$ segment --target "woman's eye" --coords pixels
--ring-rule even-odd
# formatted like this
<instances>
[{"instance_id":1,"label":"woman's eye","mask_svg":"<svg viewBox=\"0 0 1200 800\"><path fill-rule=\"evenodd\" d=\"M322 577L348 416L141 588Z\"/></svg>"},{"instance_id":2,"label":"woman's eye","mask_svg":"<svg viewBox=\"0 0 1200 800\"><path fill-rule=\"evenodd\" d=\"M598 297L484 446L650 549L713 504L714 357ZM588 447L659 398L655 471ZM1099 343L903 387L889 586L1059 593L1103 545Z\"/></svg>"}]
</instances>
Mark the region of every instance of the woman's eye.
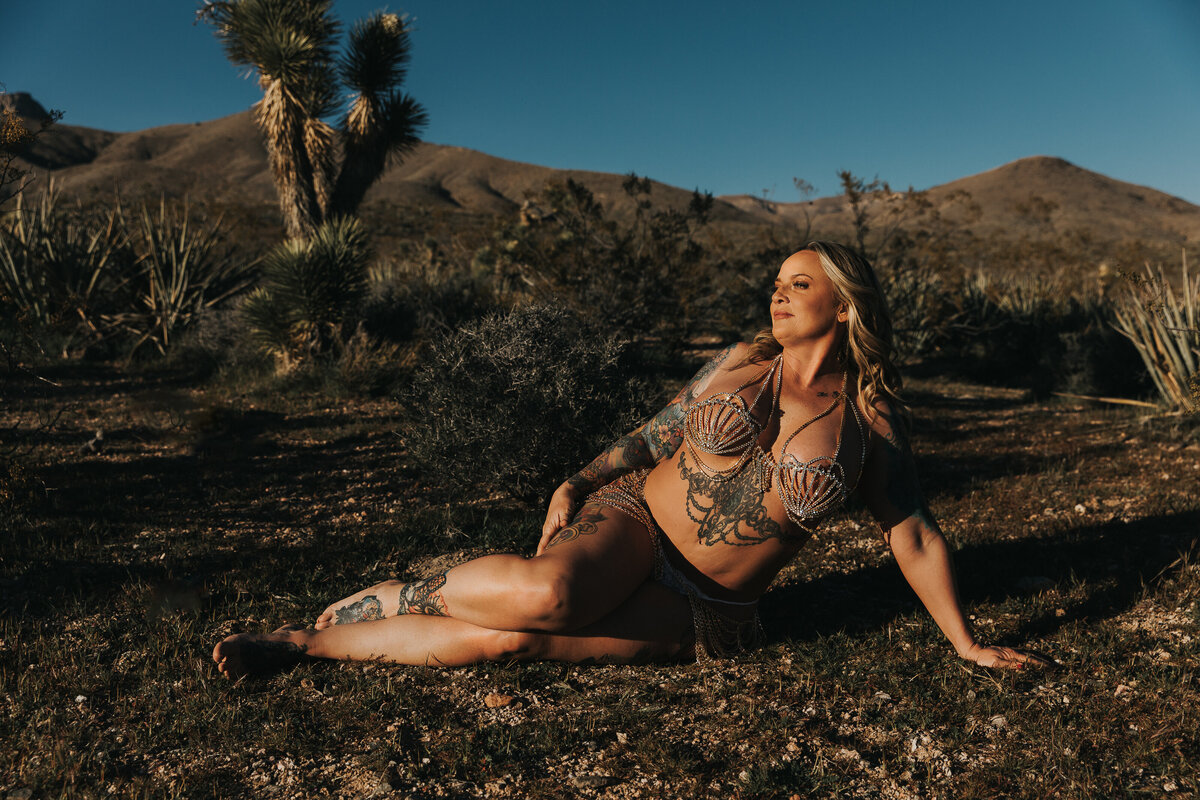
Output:
<instances>
[{"instance_id":1,"label":"woman's eye","mask_svg":"<svg viewBox=\"0 0 1200 800\"><path fill-rule=\"evenodd\" d=\"M791 285L796 288L807 288L808 284L805 282L795 282Z\"/></svg>"}]
</instances>

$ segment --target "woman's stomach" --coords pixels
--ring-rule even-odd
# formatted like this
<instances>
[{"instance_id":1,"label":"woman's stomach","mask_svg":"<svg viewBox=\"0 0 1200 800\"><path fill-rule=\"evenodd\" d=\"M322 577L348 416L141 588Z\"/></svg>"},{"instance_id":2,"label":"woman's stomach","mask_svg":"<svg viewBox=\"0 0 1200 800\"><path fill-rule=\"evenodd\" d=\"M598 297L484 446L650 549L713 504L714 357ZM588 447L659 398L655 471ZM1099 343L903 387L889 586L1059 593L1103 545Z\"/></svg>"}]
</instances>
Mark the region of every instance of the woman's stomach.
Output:
<instances>
[{"instance_id":1,"label":"woman's stomach","mask_svg":"<svg viewBox=\"0 0 1200 800\"><path fill-rule=\"evenodd\" d=\"M658 464L648 476L645 487L646 503L660 528L673 546L665 552L684 571L693 570L699 575L691 576L711 584L713 597L735 600L753 599L764 592L777 572L793 557L808 535L789 521L779 498L772 492L764 493L755 482L749 464L723 481L701 470L686 447L681 447L672 458Z\"/></svg>"}]
</instances>

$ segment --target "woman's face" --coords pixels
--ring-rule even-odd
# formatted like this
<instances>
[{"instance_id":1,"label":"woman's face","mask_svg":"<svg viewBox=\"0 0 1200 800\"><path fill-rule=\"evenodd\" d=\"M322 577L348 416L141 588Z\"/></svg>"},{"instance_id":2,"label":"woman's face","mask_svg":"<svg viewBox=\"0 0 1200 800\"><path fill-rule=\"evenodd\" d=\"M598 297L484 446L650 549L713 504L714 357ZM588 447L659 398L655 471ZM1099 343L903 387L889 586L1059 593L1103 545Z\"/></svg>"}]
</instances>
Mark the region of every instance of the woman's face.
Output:
<instances>
[{"instance_id":1,"label":"woman's face","mask_svg":"<svg viewBox=\"0 0 1200 800\"><path fill-rule=\"evenodd\" d=\"M780 268L771 299L772 331L777 341L786 346L822 339L835 333L838 323L844 323L849 315L846 304L838 298L832 282L825 273L816 252L805 250L794 254L784 261Z\"/></svg>"}]
</instances>

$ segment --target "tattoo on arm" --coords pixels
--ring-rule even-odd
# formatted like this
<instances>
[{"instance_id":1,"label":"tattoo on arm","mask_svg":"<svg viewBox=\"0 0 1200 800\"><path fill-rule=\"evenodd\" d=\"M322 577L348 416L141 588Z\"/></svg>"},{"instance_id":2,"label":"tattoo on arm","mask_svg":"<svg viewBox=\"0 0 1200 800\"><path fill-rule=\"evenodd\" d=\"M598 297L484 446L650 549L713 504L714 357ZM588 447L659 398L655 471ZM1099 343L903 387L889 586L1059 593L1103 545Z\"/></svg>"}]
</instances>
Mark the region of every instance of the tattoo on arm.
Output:
<instances>
[{"instance_id":1,"label":"tattoo on arm","mask_svg":"<svg viewBox=\"0 0 1200 800\"><path fill-rule=\"evenodd\" d=\"M420 614L438 616L449 616L446 604L441 592L446 580L446 572L408 584L402 587L398 614Z\"/></svg>"},{"instance_id":2,"label":"tattoo on arm","mask_svg":"<svg viewBox=\"0 0 1200 800\"><path fill-rule=\"evenodd\" d=\"M374 595L369 595L354 603L350 603L335 610L335 624L345 624L371 620L384 619L381 601Z\"/></svg>"},{"instance_id":3,"label":"tattoo on arm","mask_svg":"<svg viewBox=\"0 0 1200 800\"><path fill-rule=\"evenodd\" d=\"M547 548L568 542L580 537L593 534L598 530L597 525L606 518L603 512L595 506L588 506L577 515L570 525L560 530L548 544Z\"/></svg>"},{"instance_id":4,"label":"tattoo on arm","mask_svg":"<svg viewBox=\"0 0 1200 800\"><path fill-rule=\"evenodd\" d=\"M593 491L605 485L620 476L641 467L652 466L655 462L650 453L649 446L639 430L622 437L580 472L568 479L567 483L584 493Z\"/></svg>"},{"instance_id":5,"label":"tattoo on arm","mask_svg":"<svg viewBox=\"0 0 1200 800\"><path fill-rule=\"evenodd\" d=\"M702 368L666 407L633 433L621 438L580 472L568 479L568 483L582 493L596 490L624 474L643 467L650 467L673 456L683 442L683 427L687 409L700 393L702 385L729 357L736 345L730 345Z\"/></svg>"}]
</instances>

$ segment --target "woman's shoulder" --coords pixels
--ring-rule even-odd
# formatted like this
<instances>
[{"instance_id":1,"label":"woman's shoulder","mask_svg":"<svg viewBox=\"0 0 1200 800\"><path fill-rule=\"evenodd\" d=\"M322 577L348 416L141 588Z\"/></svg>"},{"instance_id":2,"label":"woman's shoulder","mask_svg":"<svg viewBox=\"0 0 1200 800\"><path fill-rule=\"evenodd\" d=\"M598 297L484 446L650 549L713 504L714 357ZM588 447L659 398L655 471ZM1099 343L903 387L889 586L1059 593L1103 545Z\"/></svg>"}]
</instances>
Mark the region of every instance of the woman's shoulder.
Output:
<instances>
[{"instance_id":1,"label":"woman's shoulder","mask_svg":"<svg viewBox=\"0 0 1200 800\"><path fill-rule=\"evenodd\" d=\"M697 377L706 377L717 372L730 372L744 366L751 351L750 343L738 342L725 346L720 350L705 363Z\"/></svg>"},{"instance_id":2,"label":"woman's shoulder","mask_svg":"<svg viewBox=\"0 0 1200 800\"><path fill-rule=\"evenodd\" d=\"M881 439L905 450L907 449L907 432L908 424L905 410L893 400L885 396L876 397L872 403L865 403L860 395L858 406L862 414L872 440Z\"/></svg>"}]
</instances>

